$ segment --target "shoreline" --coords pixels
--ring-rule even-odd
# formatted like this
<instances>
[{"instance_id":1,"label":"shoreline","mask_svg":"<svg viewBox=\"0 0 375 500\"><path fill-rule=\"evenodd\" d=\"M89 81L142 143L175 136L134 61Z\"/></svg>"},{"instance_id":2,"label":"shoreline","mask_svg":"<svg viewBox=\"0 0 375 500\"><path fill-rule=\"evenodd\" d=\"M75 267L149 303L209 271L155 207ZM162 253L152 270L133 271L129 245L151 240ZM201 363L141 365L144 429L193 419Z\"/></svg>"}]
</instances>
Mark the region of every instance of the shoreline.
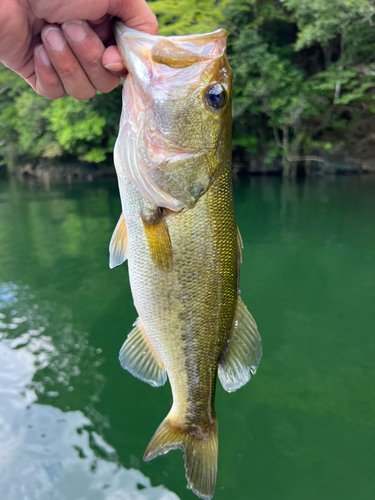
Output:
<instances>
[{"instance_id":1,"label":"shoreline","mask_svg":"<svg viewBox=\"0 0 375 500\"><path fill-rule=\"evenodd\" d=\"M90 182L94 180L109 178L116 178L116 173L114 165L111 161L97 164L93 163L84 163L69 158L64 161L54 161L43 159L33 159L11 167L4 165L0 167L0 177L15 177L21 179L29 178L46 182L61 180L69 182L76 180L86 180ZM366 175L375 173L375 160L368 161L341 156L328 158L324 169L316 162L310 162L308 166L302 162L295 165L293 177L314 177L344 175ZM243 178L251 176L283 176L283 167L281 159L277 158L268 164L261 156L252 156L233 151L232 169L234 178Z\"/></svg>"}]
</instances>

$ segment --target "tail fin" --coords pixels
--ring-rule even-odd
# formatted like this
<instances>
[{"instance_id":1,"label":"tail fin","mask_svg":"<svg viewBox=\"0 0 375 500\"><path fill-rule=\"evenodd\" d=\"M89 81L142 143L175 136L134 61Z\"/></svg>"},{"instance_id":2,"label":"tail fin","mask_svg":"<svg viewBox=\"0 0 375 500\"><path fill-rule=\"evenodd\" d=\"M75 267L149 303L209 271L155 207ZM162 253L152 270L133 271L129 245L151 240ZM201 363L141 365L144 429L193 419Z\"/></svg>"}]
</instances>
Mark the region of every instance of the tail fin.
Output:
<instances>
[{"instance_id":1,"label":"tail fin","mask_svg":"<svg viewBox=\"0 0 375 500\"><path fill-rule=\"evenodd\" d=\"M213 496L215 487L217 471L218 440L216 419L212 426L208 429L202 429L195 427L184 428L174 424L171 418L168 415L158 428L150 442L144 454L144 460L148 461L173 449L182 449L185 453L185 469L188 486L196 495L205 500L210 500Z\"/></svg>"},{"instance_id":2,"label":"tail fin","mask_svg":"<svg viewBox=\"0 0 375 500\"><path fill-rule=\"evenodd\" d=\"M217 433L217 422L210 430L205 432L198 436L189 434L186 439L185 452L185 470L189 488L202 499L210 500L214 494L216 480L217 470L218 440Z\"/></svg>"}]
</instances>

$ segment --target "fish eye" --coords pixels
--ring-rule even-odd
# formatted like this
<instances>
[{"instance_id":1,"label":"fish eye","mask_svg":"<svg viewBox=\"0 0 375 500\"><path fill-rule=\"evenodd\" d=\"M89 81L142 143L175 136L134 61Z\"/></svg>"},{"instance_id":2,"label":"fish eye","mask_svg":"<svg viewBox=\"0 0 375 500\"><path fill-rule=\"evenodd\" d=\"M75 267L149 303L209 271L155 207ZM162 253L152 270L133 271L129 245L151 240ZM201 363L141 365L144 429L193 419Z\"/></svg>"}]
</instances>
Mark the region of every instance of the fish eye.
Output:
<instances>
[{"instance_id":1,"label":"fish eye","mask_svg":"<svg viewBox=\"0 0 375 500\"><path fill-rule=\"evenodd\" d=\"M226 93L223 87L219 84L215 84L207 88L205 95L205 99L208 106L214 109L219 109L223 107L226 101Z\"/></svg>"}]
</instances>

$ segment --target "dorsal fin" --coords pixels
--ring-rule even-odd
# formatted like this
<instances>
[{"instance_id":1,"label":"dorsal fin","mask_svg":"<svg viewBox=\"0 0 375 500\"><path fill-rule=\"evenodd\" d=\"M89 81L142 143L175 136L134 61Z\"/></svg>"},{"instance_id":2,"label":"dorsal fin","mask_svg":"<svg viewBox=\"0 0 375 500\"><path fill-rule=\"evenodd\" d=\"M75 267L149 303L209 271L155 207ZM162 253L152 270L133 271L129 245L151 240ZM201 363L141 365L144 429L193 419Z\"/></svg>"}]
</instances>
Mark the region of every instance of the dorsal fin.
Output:
<instances>
[{"instance_id":1,"label":"dorsal fin","mask_svg":"<svg viewBox=\"0 0 375 500\"><path fill-rule=\"evenodd\" d=\"M114 231L112 235L109 247L110 257L110 261L109 265L111 269L123 263L127 258L127 234L125 222L124 217L122 212L121 214Z\"/></svg>"},{"instance_id":2,"label":"dorsal fin","mask_svg":"<svg viewBox=\"0 0 375 500\"><path fill-rule=\"evenodd\" d=\"M119 355L119 360L122 367L130 372L134 376L145 382L155 387L164 385L167 379L167 375L163 365L157 356L150 344L143 327L139 318L134 322L134 327L128 336L121 349Z\"/></svg>"},{"instance_id":3,"label":"dorsal fin","mask_svg":"<svg viewBox=\"0 0 375 500\"><path fill-rule=\"evenodd\" d=\"M221 383L224 389L229 392L233 392L247 383L251 379L251 374L255 374L259 364L262 354L261 338L257 329L257 325L240 297L237 298L237 306L234 318L233 327L228 343L227 347L223 354L218 366L218 375Z\"/></svg>"}]
</instances>

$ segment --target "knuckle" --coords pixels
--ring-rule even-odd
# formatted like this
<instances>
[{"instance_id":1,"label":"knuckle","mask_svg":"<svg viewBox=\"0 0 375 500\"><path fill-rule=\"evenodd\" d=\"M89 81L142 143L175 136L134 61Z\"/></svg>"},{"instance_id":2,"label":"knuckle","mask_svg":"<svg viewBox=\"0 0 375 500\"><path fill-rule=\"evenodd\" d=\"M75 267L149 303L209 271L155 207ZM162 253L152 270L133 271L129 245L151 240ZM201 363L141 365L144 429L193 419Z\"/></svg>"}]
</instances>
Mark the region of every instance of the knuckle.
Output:
<instances>
[{"instance_id":1,"label":"knuckle","mask_svg":"<svg viewBox=\"0 0 375 500\"><path fill-rule=\"evenodd\" d=\"M69 65L65 66L60 66L57 71L62 79L69 79L76 76L76 75L78 71L77 67L72 65Z\"/></svg>"},{"instance_id":2,"label":"knuckle","mask_svg":"<svg viewBox=\"0 0 375 500\"><path fill-rule=\"evenodd\" d=\"M102 66L102 52L96 52L91 55L89 55L86 59L86 65L90 67L91 68L96 68Z\"/></svg>"}]
</instances>

